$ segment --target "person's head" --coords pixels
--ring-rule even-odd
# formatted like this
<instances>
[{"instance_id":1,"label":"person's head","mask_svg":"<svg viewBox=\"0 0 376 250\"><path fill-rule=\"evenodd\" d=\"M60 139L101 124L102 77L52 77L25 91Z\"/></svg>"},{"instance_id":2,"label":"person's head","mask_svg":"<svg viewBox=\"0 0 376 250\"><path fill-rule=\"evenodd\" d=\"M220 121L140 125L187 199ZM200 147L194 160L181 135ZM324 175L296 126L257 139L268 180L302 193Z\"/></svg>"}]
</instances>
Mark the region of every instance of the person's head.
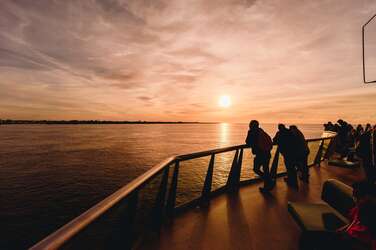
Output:
<instances>
[{"instance_id":1,"label":"person's head","mask_svg":"<svg viewBox=\"0 0 376 250\"><path fill-rule=\"evenodd\" d=\"M249 129L255 129L259 127L259 122L256 120L251 120L249 124Z\"/></svg>"},{"instance_id":2,"label":"person's head","mask_svg":"<svg viewBox=\"0 0 376 250\"><path fill-rule=\"evenodd\" d=\"M376 196L376 188L375 184L372 183L367 181L359 181L361 182L356 182L352 185L353 189L353 197L356 202L362 202Z\"/></svg>"},{"instance_id":3,"label":"person's head","mask_svg":"<svg viewBox=\"0 0 376 250\"><path fill-rule=\"evenodd\" d=\"M345 122L341 119L340 119L336 122L341 125Z\"/></svg>"},{"instance_id":4,"label":"person's head","mask_svg":"<svg viewBox=\"0 0 376 250\"><path fill-rule=\"evenodd\" d=\"M283 124L278 124L278 129L279 131L283 131L287 129L285 125Z\"/></svg>"},{"instance_id":5,"label":"person's head","mask_svg":"<svg viewBox=\"0 0 376 250\"><path fill-rule=\"evenodd\" d=\"M288 127L292 130L297 130L297 126L295 125L291 125Z\"/></svg>"}]
</instances>

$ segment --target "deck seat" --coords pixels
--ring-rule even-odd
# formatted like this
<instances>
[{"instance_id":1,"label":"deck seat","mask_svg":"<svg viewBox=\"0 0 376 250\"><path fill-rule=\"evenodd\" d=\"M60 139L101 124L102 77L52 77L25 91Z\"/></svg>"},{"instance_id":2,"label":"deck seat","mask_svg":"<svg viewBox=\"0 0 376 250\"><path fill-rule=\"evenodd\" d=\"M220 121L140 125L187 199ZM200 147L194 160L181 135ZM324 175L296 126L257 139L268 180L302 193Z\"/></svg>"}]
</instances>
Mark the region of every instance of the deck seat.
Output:
<instances>
[{"instance_id":1,"label":"deck seat","mask_svg":"<svg viewBox=\"0 0 376 250\"><path fill-rule=\"evenodd\" d=\"M288 202L288 211L299 226L304 231L333 231L350 222L346 217L350 209L354 206L354 202L352 198L352 188L343 183L333 179L325 181L323 187L321 197L323 201L319 203L297 202Z\"/></svg>"},{"instance_id":2,"label":"deck seat","mask_svg":"<svg viewBox=\"0 0 376 250\"><path fill-rule=\"evenodd\" d=\"M348 220L338 212L327 204L325 203L312 203L292 202L288 202L288 209L290 213L299 226L303 231L333 231L342 226L346 225L348 222Z\"/></svg>"}]
</instances>

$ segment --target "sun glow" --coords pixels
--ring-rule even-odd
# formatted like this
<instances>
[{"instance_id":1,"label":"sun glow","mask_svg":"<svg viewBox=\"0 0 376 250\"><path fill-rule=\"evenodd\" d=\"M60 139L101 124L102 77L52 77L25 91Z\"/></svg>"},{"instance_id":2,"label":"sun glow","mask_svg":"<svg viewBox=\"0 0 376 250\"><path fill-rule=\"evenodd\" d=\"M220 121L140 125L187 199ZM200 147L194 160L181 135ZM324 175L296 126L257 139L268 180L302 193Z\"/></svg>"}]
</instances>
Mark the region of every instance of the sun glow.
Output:
<instances>
[{"instance_id":1,"label":"sun glow","mask_svg":"<svg viewBox=\"0 0 376 250\"><path fill-rule=\"evenodd\" d=\"M231 105L231 100L229 96L225 95L223 97L222 95L219 99L219 106L225 108L230 107Z\"/></svg>"}]
</instances>

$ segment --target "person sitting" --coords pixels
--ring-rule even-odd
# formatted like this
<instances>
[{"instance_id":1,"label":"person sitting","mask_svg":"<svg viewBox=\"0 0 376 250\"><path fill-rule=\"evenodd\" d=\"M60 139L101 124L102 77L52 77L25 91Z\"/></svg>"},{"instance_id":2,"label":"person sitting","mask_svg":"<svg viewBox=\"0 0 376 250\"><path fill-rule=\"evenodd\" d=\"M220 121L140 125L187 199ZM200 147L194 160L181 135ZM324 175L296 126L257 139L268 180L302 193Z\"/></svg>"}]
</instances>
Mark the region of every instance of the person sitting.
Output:
<instances>
[{"instance_id":1,"label":"person sitting","mask_svg":"<svg viewBox=\"0 0 376 250\"><path fill-rule=\"evenodd\" d=\"M326 250L339 249L343 250L364 249L369 249L376 250L376 203L375 199L376 195L376 188L374 184L367 181L362 181L353 184L353 194L355 205L350 211L349 215L350 223L334 231L308 231L302 234L299 244L299 250Z\"/></svg>"}]
</instances>

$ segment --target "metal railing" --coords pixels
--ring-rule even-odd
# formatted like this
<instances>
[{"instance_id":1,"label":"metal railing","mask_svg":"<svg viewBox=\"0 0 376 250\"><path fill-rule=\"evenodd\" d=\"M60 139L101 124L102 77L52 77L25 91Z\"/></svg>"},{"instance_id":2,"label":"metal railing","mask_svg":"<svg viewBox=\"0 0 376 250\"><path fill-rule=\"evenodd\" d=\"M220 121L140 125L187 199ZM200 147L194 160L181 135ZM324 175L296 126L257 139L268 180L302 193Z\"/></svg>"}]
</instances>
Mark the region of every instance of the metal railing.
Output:
<instances>
[{"instance_id":1,"label":"metal railing","mask_svg":"<svg viewBox=\"0 0 376 250\"><path fill-rule=\"evenodd\" d=\"M162 224L172 219L175 214L191 207L207 204L213 196L236 189L241 186L260 181L257 176L244 176L252 172L241 168L244 164L247 145L237 145L228 147L176 156L168 158L154 166L146 172L59 229L35 245L30 249L102 249L117 248L126 249L137 248L138 244L146 237L158 232ZM310 150L308 166L319 164L323 159L328 158L335 134L328 134L324 137L307 140ZM278 147L273 146L273 159L271 165L271 174L274 179L286 173L277 169L281 164ZM180 172L186 168L181 165L193 160L198 160L202 161L190 165L192 171L185 175L188 179L183 176ZM227 156L223 158L223 154L231 154L232 160ZM197 170L203 172L205 176L197 174ZM222 162L218 163L215 158L219 158ZM185 197L185 201L179 197Z\"/></svg>"}]
</instances>

